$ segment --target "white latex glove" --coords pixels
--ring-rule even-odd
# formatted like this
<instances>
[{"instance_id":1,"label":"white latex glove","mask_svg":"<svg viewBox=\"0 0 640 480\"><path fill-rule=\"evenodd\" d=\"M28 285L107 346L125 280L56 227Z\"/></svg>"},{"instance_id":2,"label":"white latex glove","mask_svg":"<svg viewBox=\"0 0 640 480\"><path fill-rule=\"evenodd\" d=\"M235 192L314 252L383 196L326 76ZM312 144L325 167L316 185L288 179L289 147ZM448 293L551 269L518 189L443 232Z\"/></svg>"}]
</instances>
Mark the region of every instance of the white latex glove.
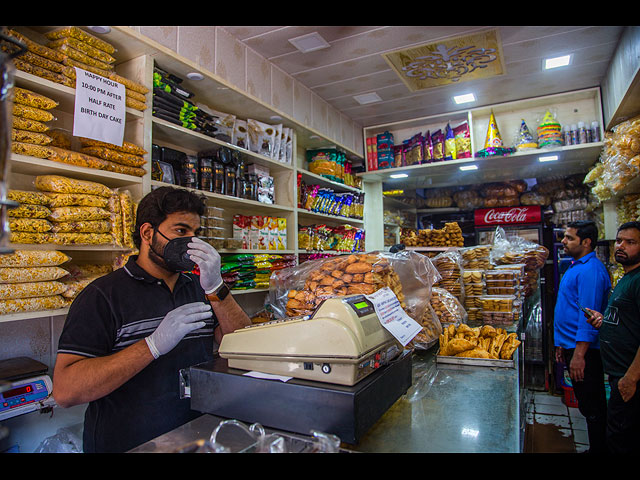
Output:
<instances>
[{"instance_id":1,"label":"white latex glove","mask_svg":"<svg viewBox=\"0 0 640 480\"><path fill-rule=\"evenodd\" d=\"M189 333L205 326L204 320L212 317L212 312L211 305L204 302L195 302L183 305L167 313L154 332L145 339L152 354L156 359L160 356L169 352Z\"/></svg>"},{"instance_id":2,"label":"white latex glove","mask_svg":"<svg viewBox=\"0 0 640 480\"><path fill-rule=\"evenodd\" d=\"M214 247L200 239L194 236L192 240L187 246L188 248L187 252L190 256L191 260L195 262L198 266L200 271L200 282L202 287L207 294L212 292L222 285L221 266L221 257Z\"/></svg>"}]
</instances>

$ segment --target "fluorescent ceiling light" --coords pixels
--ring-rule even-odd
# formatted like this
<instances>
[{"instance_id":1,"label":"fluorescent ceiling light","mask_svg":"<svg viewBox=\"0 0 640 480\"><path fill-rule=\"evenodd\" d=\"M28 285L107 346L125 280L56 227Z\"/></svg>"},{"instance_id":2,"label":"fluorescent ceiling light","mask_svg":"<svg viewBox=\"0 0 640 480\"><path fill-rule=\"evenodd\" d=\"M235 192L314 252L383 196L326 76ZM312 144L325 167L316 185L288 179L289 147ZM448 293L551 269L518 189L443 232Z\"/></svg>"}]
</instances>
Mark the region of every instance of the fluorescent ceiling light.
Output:
<instances>
[{"instance_id":1,"label":"fluorescent ceiling light","mask_svg":"<svg viewBox=\"0 0 640 480\"><path fill-rule=\"evenodd\" d=\"M539 162L543 162L554 161L558 160L558 156L556 155L551 155L549 156L542 156L538 158Z\"/></svg>"},{"instance_id":2,"label":"fluorescent ceiling light","mask_svg":"<svg viewBox=\"0 0 640 480\"><path fill-rule=\"evenodd\" d=\"M460 166L459 168L461 171L476 170L478 169L478 166L476 165L469 165L465 166Z\"/></svg>"},{"instance_id":3,"label":"fluorescent ceiling light","mask_svg":"<svg viewBox=\"0 0 640 480\"><path fill-rule=\"evenodd\" d=\"M473 102L476 100L476 99L473 93L467 93L469 94L457 95L459 96L454 96L454 101L458 104Z\"/></svg>"},{"instance_id":4,"label":"fluorescent ceiling light","mask_svg":"<svg viewBox=\"0 0 640 480\"><path fill-rule=\"evenodd\" d=\"M377 93L373 92L365 94L364 94L353 96L353 97L359 104L363 105L377 102L382 101L382 100Z\"/></svg>"},{"instance_id":5,"label":"fluorescent ceiling light","mask_svg":"<svg viewBox=\"0 0 640 480\"><path fill-rule=\"evenodd\" d=\"M566 55L564 56L549 58L545 59L544 66L545 69L550 69L570 65L571 55Z\"/></svg>"},{"instance_id":6,"label":"fluorescent ceiling light","mask_svg":"<svg viewBox=\"0 0 640 480\"><path fill-rule=\"evenodd\" d=\"M288 41L303 53L306 53L330 47L330 44L316 32L312 32L312 33L289 39Z\"/></svg>"},{"instance_id":7,"label":"fluorescent ceiling light","mask_svg":"<svg viewBox=\"0 0 640 480\"><path fill-rule=\"evenodd\" d=\"M408 174L403 173L400 173L396 174L391 174L390 177L393 178L403 178L408 177Z\"/></svg>"}]
</instances>

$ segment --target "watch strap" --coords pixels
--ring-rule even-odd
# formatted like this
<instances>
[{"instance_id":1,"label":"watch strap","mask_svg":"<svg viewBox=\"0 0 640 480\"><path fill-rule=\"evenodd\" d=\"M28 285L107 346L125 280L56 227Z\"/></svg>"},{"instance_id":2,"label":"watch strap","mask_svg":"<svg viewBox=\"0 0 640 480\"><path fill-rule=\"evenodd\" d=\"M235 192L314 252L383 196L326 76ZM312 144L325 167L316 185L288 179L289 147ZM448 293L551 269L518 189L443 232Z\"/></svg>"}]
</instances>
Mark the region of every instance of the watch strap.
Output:
<instances>
[{"instance_id":1,"label":"watch strap","mask_svg":"<svg viewBox=\"0 0 640 480\"><path fill-rule=\"evenodd\" d=\"M223 282L217 289L210 293L206 294L207 299L211 301L218 302L223 300L229 295L230 291L227 285Z\"/></svg>"}]
</instances>

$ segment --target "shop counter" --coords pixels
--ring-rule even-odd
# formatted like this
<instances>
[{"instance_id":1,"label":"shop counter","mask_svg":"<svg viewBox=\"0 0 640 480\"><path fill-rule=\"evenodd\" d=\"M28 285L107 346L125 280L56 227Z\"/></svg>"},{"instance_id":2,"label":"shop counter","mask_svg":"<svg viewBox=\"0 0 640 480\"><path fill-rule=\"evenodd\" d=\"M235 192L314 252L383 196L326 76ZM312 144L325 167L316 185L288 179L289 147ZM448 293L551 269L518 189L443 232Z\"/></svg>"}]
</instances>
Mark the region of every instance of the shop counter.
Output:
<instances>
[{"instance_id":1,"label":"shop counter","mask_svg":"<svg viewBox=\"0 0 640 480\"><path fill-rule=\"evenodd\" d=\"M341 444L344 452L383 453L518 453L522 451L523 438L519 368L510 368L440 364L436 362L436 348L425 351L413 353L413 384L405 394L393 404L359 441L357 445ZM196 419L132 450L132 452L173 452L197 441L208 438L223 418L208 414L204 414ZM303 435L286 433L295 446L291 450L306 451L310 438ZM233 451L246 450L246 436L231 447ZM274 430L265 428L266 432L279 433Z\"/></svg>"}]
</instances>

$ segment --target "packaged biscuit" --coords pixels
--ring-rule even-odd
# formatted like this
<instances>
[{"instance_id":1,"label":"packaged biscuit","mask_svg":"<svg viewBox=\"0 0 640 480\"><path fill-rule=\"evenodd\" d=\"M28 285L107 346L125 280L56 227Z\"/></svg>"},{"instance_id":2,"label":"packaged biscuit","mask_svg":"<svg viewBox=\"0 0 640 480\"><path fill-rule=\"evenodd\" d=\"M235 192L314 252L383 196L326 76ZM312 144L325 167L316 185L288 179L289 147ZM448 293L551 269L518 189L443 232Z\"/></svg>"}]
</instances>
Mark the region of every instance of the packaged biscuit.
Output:
<instances>
[{"instance_id":1,"label":"packaged biscuit","mask_svg":"<svg viewBox=\"0 0 640 480\"><path fill-rule=\"evenodd\" d=\"M7 199L17 202L21 204L40 205L47 206L49 203L49 197L45 194L41 192L9 189L7 193Z\"/></svg>"},{"instance_id":2,"label":"packaged biscuit","mask_svg":"<svg viewBox=\"0 0 640 480\"><path fill-rule=\"evenodd\" d=\"M38 158L47 159L54 155L53 147L46 145L40 145L15 141L11 142L11 148L12 152L17 154L36 157Z\"/></svg>"},{"instance_id":3,"label":"packaged biscuit","mask_svg":"<svg viewBox=\"0 0 640 480\"><path fill-rule=\"evenodd\" d=\"M113 54L115 51L115 47L99 38L75 26L68 26L45 33L45 37L50 40L55 40L68 37L75 38L109 54Z\"/></svg>"},{"instance_id":4,"label":"packaged biscuit","mask_svg":"<svg viewBox=\"0 0 640 480\"><path fill-rule=\"evenodd\" d=\"M44 123L39 121L13 115L12 118L12 124L13 128L35 132L43 133L49 131L49 126Z\"/></svg>"},{"instance_id":5,"label":"packaged biscuit","mask_svg":"<svg viewBox=\"0 0 640 480\"><path fill-rule=\"evenodd\" d=\"M20 42L26 46L28 51L55 62L62 62L63 56L59 53L52 49L38 43L28 38L24 35L12 29L7 29L4 33L16 39Z\"/></svg>"},{"instance_id":6,"label":"packaged biscuit","mask_svg":"<svg viewBox=\"0 0 640 480\"><path fill-rule=\"evenodd\" d=\"M7 284L0 284L0 300L4 300L24 298L42 297L61 294L66 290L66 286L62 282L56 281L42 281L40 282L30 282Z\"/></svg>"},{"instance_id":7,"label":"packaged biscuit","mask_svg":"<svg viewBox=\"0 0 640 480\"><path fill-rule=\"evenodd\" d=\"M58 102L48 97L20 87L14 86L13 89L13 102L24 105L43 110L49 110L58 106Z\"/></svg>"},{"instance_id":8,"label":"packaged biscuit","mask_svg":"<svg viewBox=\"0 0 640 480\"><path fill-rule=\"evenodd\" d=\"M14 250L13 253L0 255L0 267L33 267L38 266L42 267L51 266L58 266L70 260L69 256L62 252L54 250Z\"/></svg>"},{"instance_id":9,"label":"packaged biscuit","mask_svg":"<svg viewBox=\"0 0 640 480\"><path fill-rule=\"evenodd\" d=\"M94 47L88 43L73 37L64 37L47 43L47 47L54 50L58 50L62 46L69 46L91 57L101 61L107 64L113 64L116 60L113 56L103 50Z\"/></svg>"},{"instance_id":10,"label":"packaged biscuit","mask_svg":"<svg viewBox=\"0 0 640 480\"><path fill-rule=\"evenodd\" d=\"M111 232L111 222L107 220L80 220L76 221L72 221L56 222L52 225L51 230L54 233L107 233Z\"/></svg>"},{"instance_id":11,"label":"packaged biscuit","mask_svg":"<svg viewBox=\"0 0 640 480\"><path fill-rule=\"evenodd\" d=\"M39 108L18 103L13 103L13 115L24 118L41 122L47 122L52 121L55 117L50 111Z\"/></svg>"},{"instance_id":12,"label":"packaged biscuit","mask_svg":"<svg viewBox=\"0 0 640 480\"><path fill-rule=\"evenodd\" d=\"M11 231L16 232L24 232L39 233L51 231L52 227L51 223L47 219L25 218L9 217L9 226Z\"/></svg>"},{"instance_id":13,"label":"packaged biscuit","mask_svg":"<svg viewBox=\"0 0 640 480\"><path fill-rule=\"evenodd\" d=\"M25 312L51 310L55 310L67 307L70 303L60 295L53 295L52 296L16 299L0 301L0 314L5 314Z\"/></svg>"},{"instance_id":14,"label":"packaged biscuit","mask_svg":"<svg viewBox=\"0 0 640 480\"><path fill-rule=\"evenodd\" d=\"M55 175L43 175L35 177L35 185L39 190L47 192L64 193L77 193L103 196L108 198L114 193L111 189L104 185L99 183L90 181L75 179L63 176Z\"/></svg>"},{"instance_id":15,"label":"packaged biscuit","mask_svg":"<svg viewBox=\"0 0 640 480\"><path fill-rule=\"evenodd\" d=\"M51 213L47 219L54 222L84 221L108 219L110 215L108 210L98 207L76 206L65 206L63 207L59 207L51 208Z\"/></svg>"},{"instance_id":16,"label":"packaged biscuit","mask_svg":"<svg viewBox=\"0 0 640 480\"><path fill-rule=\"evenodd\" d=\"M46 244L51 243L52 239L52 233L48 232L40 233L22 232L18 232L12 231L10 234L10 242L16 244Z\"/></svg>"},{"instance_id":17,"label":"packaged biscuit","mask_svg":"<svg viewBox=\"0 0 640 480\"><path fill-rule=\"evenodd\" d=\"M112 243L112 236L107 233L70 233L65 232L61 233L51 233L51 243L59 245L107 245Z\"/></svg>"},{"instance_id":18,"label":"packaged biscuit","mask_svg":"<svg viewBox=\"0 0 640 480\"><path fill-rule=\"evenodd\" d=\"M33 282L58 280L68 274L68 271L58 266L38 266L36 267L22 267L18 268L12 267L4 267L0 268L0 283L4 284L13 283Z\"/></svg>"},{"instance_id":19,"label":"packaged biscuit","mask_svg":"<svg viewBox=\"0 0 640 480\"><path fill-rule=\"evenodd\" d=\"M8 215L11 217L26 218L31 218L38 219L47 218L51 214L51 210L47 207L43 205L39 205L26 203L19 204L19 206L8 211Z\"/></svg>"},{"instance_id":20,"label":"packaged biscuit","mask_svg":"<svg viewBox=\"0 0 640 480\"><path fill-rule=\"evenodd\" d=\"M41 193L47 200L47 205L51 208L67 206L82 206L99 207L104 208L108 206L109 199L104 196L75 193L63 193L41 192Z\"/></svg>"},{"instance_id":21,"label":"packaged biscuit","mask_svg":"<svg viewBox=\"0 0 640 480\"><path fill-rule=\"evenodd\" d=\"M51 144L52 140L47 134L43 133L32 132L27 130L21 130L12 128L11 137L12 141L38 145L47 145Z\"/></svg>"},{"instance_id":22,"label":"packaged biscuit","mask_svg":"<svg viewBox=\"0 0 640 480\"><path fill-rule=\"evenodd\" d=\"M83 153L120 164L133 167L139 167L145 164L146 160L140 156L121 152L105 147L83 147L81 150Z\"/></svg>"}]
</instances>

